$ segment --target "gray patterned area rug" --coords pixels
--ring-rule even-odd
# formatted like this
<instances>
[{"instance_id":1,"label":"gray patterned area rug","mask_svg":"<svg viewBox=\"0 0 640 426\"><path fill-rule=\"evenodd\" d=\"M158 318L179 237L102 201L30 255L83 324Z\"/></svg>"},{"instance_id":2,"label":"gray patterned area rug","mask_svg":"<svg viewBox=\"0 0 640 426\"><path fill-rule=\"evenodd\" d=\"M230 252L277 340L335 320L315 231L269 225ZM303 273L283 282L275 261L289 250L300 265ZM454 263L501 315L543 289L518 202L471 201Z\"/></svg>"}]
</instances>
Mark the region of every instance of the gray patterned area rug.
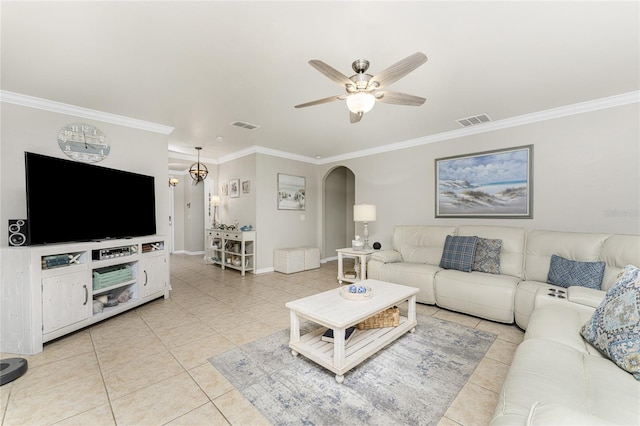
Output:
<instances>
[{"instance_id":1,"label":"gray patterned area rug","mask_svg":"<svg viewBox=\"0 0 640 426\"><path fill-rule=\"evenodd\" d=\"M288 346L289 333L287 329L212 357L208 360L274 425L423 425L436 424L464 385L495 339L494 334L429 317L418 315L418 325L415 332L406 334L345 374L344 383L338 384L333 373L299 355L294 358ZM319 326L306 322L305 326L310 328Z\"/></svg>"}]
</instances>

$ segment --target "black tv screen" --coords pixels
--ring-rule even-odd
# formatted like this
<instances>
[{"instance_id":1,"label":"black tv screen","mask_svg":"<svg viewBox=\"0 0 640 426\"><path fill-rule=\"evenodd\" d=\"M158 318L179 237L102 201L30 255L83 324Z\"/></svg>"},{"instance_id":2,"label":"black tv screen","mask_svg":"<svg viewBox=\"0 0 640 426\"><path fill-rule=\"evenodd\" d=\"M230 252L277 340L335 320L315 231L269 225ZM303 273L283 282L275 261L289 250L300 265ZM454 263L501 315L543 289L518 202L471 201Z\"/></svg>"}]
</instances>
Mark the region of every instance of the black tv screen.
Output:
<instances>
[{"instance_id":1,"label":"black tv screen","mask_svg":"<svg viewBox=\"0 0 640 426\"><path fill-rule=\"evenodd\" d=\"M25 152L28 241L30 245L110 239L152 235L156 233L155 201L155 177L107 168L95 165L56 158L33 153Z\"/></svg>"}]
</instances>

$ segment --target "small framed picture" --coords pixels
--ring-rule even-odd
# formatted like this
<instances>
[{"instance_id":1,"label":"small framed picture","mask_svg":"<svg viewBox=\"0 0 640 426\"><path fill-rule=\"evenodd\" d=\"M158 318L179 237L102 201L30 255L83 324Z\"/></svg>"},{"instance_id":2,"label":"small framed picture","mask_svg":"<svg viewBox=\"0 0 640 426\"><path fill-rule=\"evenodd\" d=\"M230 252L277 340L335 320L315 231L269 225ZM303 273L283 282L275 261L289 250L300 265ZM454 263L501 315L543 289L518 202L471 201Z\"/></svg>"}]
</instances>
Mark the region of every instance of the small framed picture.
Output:
<instances>
[{"instance_id":1,"label":"small framed picture","mask_svg":"<svg viewBox=\"0 0 640 426\"><path fill-rule=\"evenodd\" d=\"M306 177L288 175L286 174L278 173L277 178L278 176L278 194L277 198L279 210L305 210L306 184Z\"/></svg>"},{"instance_id":2,"label":"small framed picture","mask_svg":"<svg viewBox=\"0 0 640 426\"><path fill-rule=\"evenodd\" d=\"M221 187L221 192L223 196L227 196L228 194L228 184L222 184Z\"/></svg>"},{"instance_id":3,"label":"small framed picture","mask_svg":"<svg viewBox=\"0 0 640 426\"><path fill-rule=\"evenodd\" d=\"M250 193L250 181L248 180L242 182L242 192L243 194L247 194Z\"/></svg>"},{"instance_id":4,"label":"small framed picture","mask_svg":"<svg viewBox=\"0 0 640 426\"><path fill-rule=\"evenodd\" d=\"M234 179L229 182L229 196L232 198L236 198L240 196L240 179Z\"/></svg>"}]
</instances>

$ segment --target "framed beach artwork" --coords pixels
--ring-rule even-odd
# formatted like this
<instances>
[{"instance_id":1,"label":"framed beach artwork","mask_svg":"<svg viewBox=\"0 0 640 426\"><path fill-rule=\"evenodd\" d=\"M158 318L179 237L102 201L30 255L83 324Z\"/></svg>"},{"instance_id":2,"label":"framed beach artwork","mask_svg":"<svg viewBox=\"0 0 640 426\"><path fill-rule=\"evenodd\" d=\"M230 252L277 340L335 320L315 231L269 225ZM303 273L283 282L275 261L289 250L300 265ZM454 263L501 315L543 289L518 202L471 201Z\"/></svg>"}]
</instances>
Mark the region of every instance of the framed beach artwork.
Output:
<instances>
[{"instance_id":1,"label":"framed beach artwork","mask_svg":"<svg viewBox=\"0 0 640 426\"><path fill-rule=\"evenodd\" d=\"M306 184L305 177L295 176L279 173L277 176L278 194L277 199L279 210L305 210Z\"/></svg>"},{"instance_id":2,"label":"framed beach artwork","mask_svg":"<svg viewBox=\"0 0 640 426\"><path fill-rule=\"evenodd\" d=\"M444 158L435 160L436 203L435 218L533 218L533 145L517 147Z\"/></svg>"},{"instance_id":3,"label":"framed beach artwork","mask_svg":"<svg viewBox=\"0 0 640 426\"><path fill-rule=\"evenodd\" d=\"M240 196L240 179L234 179L229 181L229 196L232 198L236 198Z\"/></svg>"}]
</instances>

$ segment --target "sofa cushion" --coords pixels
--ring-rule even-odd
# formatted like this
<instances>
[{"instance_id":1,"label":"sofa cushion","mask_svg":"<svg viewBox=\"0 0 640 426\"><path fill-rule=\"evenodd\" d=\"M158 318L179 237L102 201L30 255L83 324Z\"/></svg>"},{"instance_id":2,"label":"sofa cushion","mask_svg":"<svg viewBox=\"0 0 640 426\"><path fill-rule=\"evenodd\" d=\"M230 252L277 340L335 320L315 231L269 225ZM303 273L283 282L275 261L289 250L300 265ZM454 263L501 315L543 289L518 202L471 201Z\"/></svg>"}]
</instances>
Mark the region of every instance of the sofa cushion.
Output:
<instances>
[{"instance_id":1,"label":"sofa cushion","mask_svg":"<svg viewBox=\"0 0 640 426\"><path fill-rule=\"evenodd\" d=\"M525 424L531 408L537 402L552 402L561 403L564 407L604 419L615 424L640 424L640 412L637 405L640 387L637 381L631 376L617 367L608 359L590 355L559 342L540 338L524 340L518 347L516 351L497 403L492 425L505 424L502 418L509 418L509 424Z\"/></svg>"},{"instance_id":2,"label":"sofa cushion","mask_svg":"<svg viewBox=\"0 0 640 426\"><path fill-rule=\"evenodd\" d=\"M445 240L447 235L456 235L456 227L452 226L442 226L430 225L426 226L412 225L398 225L394 227L392 242L392 249L402 253L407 250L407 257L403 257L403 262L420 263L426 263L432 265L438 265L440 261ZM417 246L421 250L414 250Z\"/></svg>"},{"instance_id":3,"label":"sofa cushion","mask_svg":"<svg viewBox=\"0 0 640 426\"><path fill-rule=\"evenodd\" d=\"M461 237L448 235L446 238L444 247L440 263L440 267L447 269L453 269L471 273L477 241L477 237Z\"/></svg>"},{"instance_id":4,"label":"sofa cushion","mask_svg":"<svg viewBox=\"0 0 640 426\"><path fill-rule=\"evenodd\" d=\"M605 266L605 262L582 262L566 259L555 254L551 256L550 267L548 274L547 281L552 284L567 288L571 286L581 286L596 289L600 289L604 273Z\"/></svg>"},{"instance_id":5,"label":"sofa cushion","mask_svg":"<svg viewBox=\"0 0 640 426\"><path fill-rule=\"evenodd\" d=\"M550 267L550 259L553 254L569 259L584 261L591 261L602 260L599 257L603 244L609 236L608 234L597 234L534 230L528 232L526 243L525 274L526 280L535 281L546 282Z\"/></svg>"},{"instance_id":6,"label":"sofa cushion","mask_svg":"<svg viewBox=\"0 0 640 426\"><path fill-rule=\"evenodd\" d=\"M476 248L472 269L472 270L482 272L494 274L500 274L500 255L502 243L502 240L498 239L492 239L482 238L478 237Z\"/></svg>"},{"instance_id":7,"label":"sofa cushion","mask_svg":"<svg viewBox=\"0 0 640 426\"><path fill-rule=\"evenodd\" d=\"M621 368L630 373L638 380L640 380L640 269L629 264L619 275L617 282L608 290L604 300L595 311L591 319L582 327L581 332L585 339L601 351Z\"/></svg>"},{"instance_id":8,"label":"sofa cushion","mask_svg":"<svg viewBox=\"0 0 640 426\"><path fill-rule=\"evenodd\" d=\"M435 294L436 304L443 308L476 316L503 323L512 323L514 319L514 295L520 278L507 275L496 275L473 271L469 273L453 270L442 270L435 275Z\"/></svg>"}]
</instances>

